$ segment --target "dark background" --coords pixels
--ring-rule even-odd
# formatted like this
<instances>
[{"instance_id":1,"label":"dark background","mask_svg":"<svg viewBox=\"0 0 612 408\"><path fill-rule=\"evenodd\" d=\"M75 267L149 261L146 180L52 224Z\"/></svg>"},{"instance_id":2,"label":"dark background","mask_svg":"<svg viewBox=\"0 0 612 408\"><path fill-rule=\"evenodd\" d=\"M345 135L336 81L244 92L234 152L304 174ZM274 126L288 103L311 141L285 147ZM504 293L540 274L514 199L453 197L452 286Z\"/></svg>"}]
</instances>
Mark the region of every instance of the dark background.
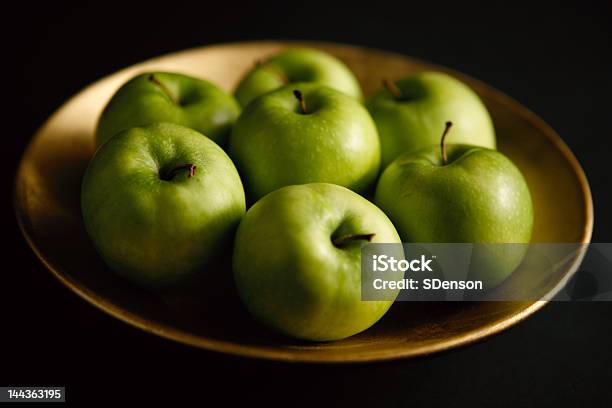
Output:
<instances>
[{"instance_id":1,"label":"dark background","mask_svg":"<svg viewBox=\"0 0 612 408\"><path fill-rule=\"evenodd\" d=\"M12 211L12 187L16 165L32 134L65 99L96 79L137 62L164 53L212 43L254 39L306 39L342 42L388 49L436 62L474 76L514 97L550 123L570 146L584 167L592 187L596 213L593 242L612 241L611 199L609 177L612 52L610 44L612 8L610 2L540 3L445 4L438 2L385 4L380 1L345 5L287 2L278 4L219 2L118 3L81 1L73 4L56 2L2 5L2 75L0 83L6 105L2 110L2 174L6 181L2 202L6 204L0 288L0 385L66 385L69 401L116 401L120 397L134 400L193 399L205 403L213 397L225 401L300 403L383 406L456 405L531 406L570 404L589 406L612 399L612 303L554 303L516 327L477 344L422 359L361 365L329 366L285 364L229 357L187 347L149 335L114 319L83 302L53 278L34 257L18 231Z\"/></svg>"}]
</instances>

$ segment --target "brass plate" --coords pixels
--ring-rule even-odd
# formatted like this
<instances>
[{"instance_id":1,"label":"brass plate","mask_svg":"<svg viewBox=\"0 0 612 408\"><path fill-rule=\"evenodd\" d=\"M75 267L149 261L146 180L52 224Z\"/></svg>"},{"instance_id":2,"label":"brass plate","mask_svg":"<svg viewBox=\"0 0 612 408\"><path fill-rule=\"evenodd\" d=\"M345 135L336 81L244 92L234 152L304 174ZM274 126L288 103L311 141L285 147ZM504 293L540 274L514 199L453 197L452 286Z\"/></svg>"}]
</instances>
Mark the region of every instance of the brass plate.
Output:
<instances>
[{"instance_id":1,"label":"brass plate","mask_svg":"<svg viewBox=\"0 0 612 408\"><path fill-rule=\"evenodd\" d=\"M96 253L85 232L80 213L79 200L81 177L94 149L93 131L101 109L120 85L136 73L151 69L177 71L209 79L228 90L233 90L238 80L256 61L294 42L245 42L204 47L167 55L127 68L92 84L66 102L38 131L23 157L17 174L15 203L17 217L24 235L32 249L48 269L63 283L87 301L119 319L149 332L197 347L239 355L289 361L326 362L351 362L395 359L423 355L463 345L488 336L510 327L541 308L546 302L414 303L397 303L379 323L365 332L342 341L316 344L297 341L272 333L252 320L242 307L233 290L230 270L221 265L216 274L218 284L199 288L197 293L150 294L128 284L111 273ZM497 132L500 149L516 163L526 177L535 205L534 242L588 242L591 236L593 221L592 199L586 177L572 153L557 134L539 118L515 101L486 85L459 73L408 57L378 50L328 43L300 43L330 52L345 61L359 78L366 94L379 87L383 75L394 79L426 68L446 71L467 83L482 97L493 117ZM579 265L577 258L568 275Z\"/></svg>"}]
</instances>

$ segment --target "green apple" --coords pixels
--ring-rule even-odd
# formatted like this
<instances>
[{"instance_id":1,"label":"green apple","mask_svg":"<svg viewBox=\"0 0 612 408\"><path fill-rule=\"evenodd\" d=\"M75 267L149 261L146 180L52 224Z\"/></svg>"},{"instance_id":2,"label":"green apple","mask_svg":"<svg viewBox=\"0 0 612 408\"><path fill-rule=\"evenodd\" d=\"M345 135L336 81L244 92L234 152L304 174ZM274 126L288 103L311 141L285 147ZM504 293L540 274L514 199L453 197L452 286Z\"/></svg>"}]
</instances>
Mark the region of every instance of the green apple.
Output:
<instances>
[{"instance_id":1,"label":"green apple","mask_svg":"<svg viewBox=\"0 0 612 408\"><path fill-rule=\"evenodd\" d=\"M359 102L343 93L315 84L302 83L289 85L261 96L248 105L236 123L230 136L229 151L243 179L249 198L257 199L274 190L284 186L314 182L326 182L342 185L360 193L366 192L374 183L380 167L380 145L375 125L367 111Z\"/></svg>"},{"instance_id":2,"label":"green apple","mask_svg":"<svg viewBox=\"0 0 612 408\"><path fill-rule=\"evenodd\" d=\"M178 73L150 72L138 75L123 85L114 95L104 110L99 120L96 133L96 142L99 146L121 131L134 127L145 126L160 122L173 123L189 127L203 134L222 146L226 143L231 127L240 113L240 107L233 97L210 82Z\"/></svg>"},{"instance_id":3,"label":"green apple","mask_svg":"<svg viewBox=\"0 0 612 408\"><path fill-rule=\"evenodd\" d=\"M375 93L367 100L366 105L377 125L381 143L383 169L402 153L415 151L422 148L438 144L440 135L440 125L449 120L455 124L448 143L473 145L496 149L496 142L494 128L488 111L475 92L458 80L446 74L427 71L395 81L384 81L386 87Z\"/></svg>"},{"instance_id":4,"label":"green apple","mask_svg":"<svg viewBox=\"0 0 612 408\"><path fill-rule=\"evenodd\" d=\"M321 183L284 187L269 194L253 205L242 220L236 236L233 257L234 277L240 297L247 308L258 320L285 334L301 339L323 341L342 339L365 330L381 318L392 304L393 300L377 301L361 301L361 247L369 242L400 243L399 237L393 225L384 213L374 205L354 192L336 185Z\"/></svg>"},{"instance_id":5,"label":"green apple","mask_svg":"<svg viewBox=\"0 0 612 408\"><path fill-rule=\"evenodd\" d=\"M533 210L531 196L526 182L518 168L503 154L495 150L469 145L445 145L443 137L442 147L429 147L413 153L405 153L388 166L381 176L375 194L375 203L390 217L404 242L428 243L526 244L530 242L533 224ZM479 273L486 276L473 276L474 279L481 279L488 288L498 285L516 268L522 259L526 246L506 246L491 247L488 255L485 247L481 246L483 256L481 260L490 267L477 267ZM447 123L445 135L451 124Z\"/></svg>"},{"instance_id":6,"label":"green apple","mask_svg":"<svg viewBox=\"0 0 612 408\"><path fill-rule=\"evenodd\" d=\"M100 255L116 273L142 286L153 288L163 288L190 282L206 268L222 248L230 245L237 227L245 211L245 197L240 178L231 160L219 146L196 131L174 124L161 123L139 128L133 128L119 133L99 148L90 163L83 179L81 195L82 214L87 231Z\"/></svg>"},{"instance_id":7,"label":"green apple","mask_svg":"<svg viewBox=\"0 0 612 408\"><path fill-rule=\"evenodd\" d=\"M362 99L362 93L358 81L345 64L338 59L322 51L306 48L289 48L263 61L257 63L255 67L246 74L237 87L235 95L241 106L244 107L258 96L290 83L303 82L314 82L328 86L360 100Z\"/></svg>"}]
</instances>

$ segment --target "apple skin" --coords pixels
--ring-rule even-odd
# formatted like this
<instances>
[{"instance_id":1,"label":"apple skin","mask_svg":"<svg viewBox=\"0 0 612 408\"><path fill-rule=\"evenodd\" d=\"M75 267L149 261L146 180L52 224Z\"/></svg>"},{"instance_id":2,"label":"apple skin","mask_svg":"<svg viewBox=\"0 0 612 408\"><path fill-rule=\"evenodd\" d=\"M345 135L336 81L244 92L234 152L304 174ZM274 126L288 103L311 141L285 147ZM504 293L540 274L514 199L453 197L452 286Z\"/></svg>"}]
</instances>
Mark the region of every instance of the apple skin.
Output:
<instances>
[{"instance_id":1,"label":"apple skin","mask_svg":"<svg viewBox=\"0 0 612 408\"><path fill-rule=\"evenodd\" d=\"M375 195L375 202L391 219L404 242L423 243L462 243L495 244L499 243L526 244L530 242L533 225L533 206L528 186L518 168L503 154L494 150L466 145L447 145L448 164L443 166L440 149L433 147L400 156L381 174ZM480 245L480 257L473 256L474 263L470 278L482 280L487 289L499 284L516 268L523 258L527 245Z\"/></svg>"},{"instance_id":2,"label":"apple skin","mask_svg":"<svg viewBox=\"0 0 612 408\"><path fill-rule=\"evenodd\" d=\"M208 81L177 73L157 72L148 72L136 76L123 85L114 95L105 108L98 122L96 134L96 143L98 147L120 131L134 127L145 126L160 122L174 123L191 128L203 134L221 146L225 145L231 127L241 112L240 106L232 96Z\"/></svg>"},{"instance_id":3,"label":"apple skin","mask_svg":"<svg viewBox=\"0 0 612 408\"><path fill-rule=\"evenodd\" d=\"M308 48L288 48L257 65L244 76L237 88L235 94L236 98L242 107L246 107L250 102L258 96L288 84L300 82L314 82L331 87L361 101L363 97L359 83L352 72L348 69L344 63L335 57L322 51Z\"/></svg>"},{"instance_id":4,"label":"apple skin","mask_svg":"<svg viewBox=\"0 0 612 408\"><path fill-rule=\"evenodd\" d=\"M162 123L123 131L99 148L88 166L82 183L81 198L82 213L87 231L100 255L117 274L141 286L152 288L162 288L180 285L191 281L205 269L222 249L231 245L234 233L245 211L245 197L240 178L232 162L223 150L212 141L194 130L178 125ZM194 176L188 177L188 170L176 172L171 180L162 180L160 175L181 164L193 164L197 166Z\"/></svg>"},{"instance_id":5,"label":"apple skin","mask_svg":"<svg viewBox=\"0 0 612 408\"><path fill-rule=\"evenodd\" d=\"M376 123L381 141L382 163L383 169L402 153L410 152L439 143L444 123L452 120L453 130L448 139L448 143L473 145L496 149L496 140L492 120L486 108L475 92L458 80L441 72L425 71L394 82L406 100L398 101L389 90L383 89L375 93L367 100L366 105Z\"/></svg>"},{"instance_id":6,"label":"apple skin","mask_svg":"<svg viewBox=\"0 0 612 408\"><path fill-rule=\"evenodd\" d=\"M287 335L305 340L326 341L342 339L363 331L380 319L392 305L393 301L361 301L361 247L368 241L358 240L341 247L335 245L331 239L350 234L375 234L370 242L400 243L399 236L387 216L373 204L357 194L340 186L323 183L313 183L286 187L270 193L251 207L240 224L236 237L233 256L233 270L238 292L246 308L261 322ZM396 297L399 291L391 291L393 296L385 299Z\"/></svg>"},{"instance_id":7,"label":"apple skin","mask_svg":"<svg viewBox=\"0 0 612 408\"><path fill-rule=\"evenodd\" d=\"M375 124L365 108L353 98L332 89L315 84L292 84L261 96L248 105L234 126L230 137L229 152L243 178L248 197L257 200L266 194L283 186L316 182L326 182L341 185L360 193L367 192L373 185L380 169L380 146ZM301 113L299 103L293 92L297 89L303 94L308 114Z\"/></svg>"}]
</instances>

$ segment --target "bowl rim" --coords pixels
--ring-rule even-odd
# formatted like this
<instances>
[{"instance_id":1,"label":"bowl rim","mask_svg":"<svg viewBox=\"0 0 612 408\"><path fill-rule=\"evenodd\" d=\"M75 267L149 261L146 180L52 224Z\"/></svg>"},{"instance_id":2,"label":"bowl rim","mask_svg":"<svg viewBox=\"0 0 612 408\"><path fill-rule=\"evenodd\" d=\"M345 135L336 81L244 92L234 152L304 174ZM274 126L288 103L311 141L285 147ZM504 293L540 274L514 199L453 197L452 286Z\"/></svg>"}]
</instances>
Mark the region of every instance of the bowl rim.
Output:
<instances>
[{"instance_id":1,"label":"bowl rim","mask_svg":"<svg viewBox=\"0 0 612 408\"><path fill-rule=\"evenodd\" d=\"M28 245L42 264L66 287L93 306L127 324L164 338L195 347L231 355L277 361L309 363L358 363L401 359L427 355L467 345L487 338L517 324L549 303L541 300L529 302L527 306L511 316L463 334L436 343L413 348L369 351L350 354L324 354L301 352L258 345L248 345L198 336L187 331L148 319L124 309L77 282L54 266L35 243L27 215L21 202L24 168L35 141L66 104L93 87L130 68L182 55L219 48L254 46L298 46L315 47L319 46L338 47L373 52L391 57L409 59L419 64L448 73L478 85L486 97L514 112L540 131L568 162L580 184L585 211L584 216L585 223L580 243L589 243L592 235L594 219L592 195L586 175L574 154L554 129L529 109L504 93L470 76L438 64L396 52L375 48L335 42L288 40L258 40L218 43L190 48L157 56L104 76L69 97L49 116L33 135L17 166L13 196L14 211L20 230ZM569 278L577 270L585 253L580 252L565 276Z\"/></svg>"}]
</instances>

